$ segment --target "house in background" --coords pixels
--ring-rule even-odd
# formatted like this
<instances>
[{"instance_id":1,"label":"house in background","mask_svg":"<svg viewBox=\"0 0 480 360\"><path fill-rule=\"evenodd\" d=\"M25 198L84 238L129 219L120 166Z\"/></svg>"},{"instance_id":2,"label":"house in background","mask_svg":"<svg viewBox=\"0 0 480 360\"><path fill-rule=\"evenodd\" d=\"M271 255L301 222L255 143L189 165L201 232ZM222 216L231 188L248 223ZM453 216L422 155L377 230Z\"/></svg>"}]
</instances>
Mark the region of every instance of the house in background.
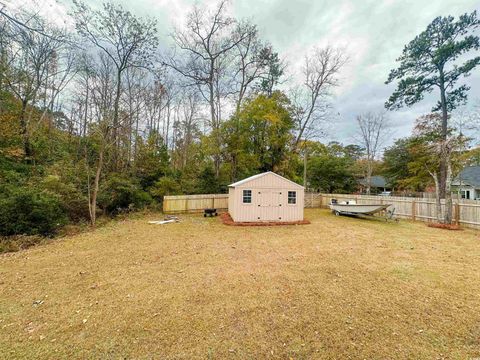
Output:
<instances>
[{"instance_id":1,"label":"house in background","mask_svg":"<svg viewBox=\"0 0 480 360\"><path fill-rule=\"evenodd\" d=\"M272 172L267 172L258 174L229 185L228 210L230 215L234 222L295 222L304 220L304 187L279 175Z\"/></svg>"},{"instance_id":2,"label":"house in background","mask_svg":"<svg viewBox=\"0 0 480 360\"><path fill-rule=\"evenodd\" d=\"M457 194L460 198L465 199L475 200L480 199L480 166L470 166L463 169L460 173L452 182L452 193Z\"/></svg>"},{"instance_id":3,"label":"house in background","mask_svg":"<svg viewBox=\"0 0 480 360\"><path fill-rule=\"evenodd\" d=\"M371 194L378 194L383 192L392 191L392 188L385 178L382 176L372 176L371 179ZM362 193L366 193L367 187L368 189L368 183L367 178L366 178L358 180L361 194Z\"/></svg>"}]
</instances>

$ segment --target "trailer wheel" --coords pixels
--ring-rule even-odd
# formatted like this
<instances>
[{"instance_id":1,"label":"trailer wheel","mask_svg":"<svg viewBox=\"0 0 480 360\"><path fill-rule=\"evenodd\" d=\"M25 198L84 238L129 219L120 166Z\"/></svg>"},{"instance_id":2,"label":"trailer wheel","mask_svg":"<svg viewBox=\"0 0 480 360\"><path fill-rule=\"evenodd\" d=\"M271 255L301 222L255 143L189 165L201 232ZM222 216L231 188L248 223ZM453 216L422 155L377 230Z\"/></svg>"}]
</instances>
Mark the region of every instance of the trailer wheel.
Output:
<instances>
[{"instance_id":1,"label":"trailer wheel","mask_svg":"<svg viewBox=\"0 0 480 360\"><path fill-rule=\"evenodd\" d=\"M340 212L338 211L334 211L335 216L339 216L340 214Z\"/></svg>"}]
</instances>

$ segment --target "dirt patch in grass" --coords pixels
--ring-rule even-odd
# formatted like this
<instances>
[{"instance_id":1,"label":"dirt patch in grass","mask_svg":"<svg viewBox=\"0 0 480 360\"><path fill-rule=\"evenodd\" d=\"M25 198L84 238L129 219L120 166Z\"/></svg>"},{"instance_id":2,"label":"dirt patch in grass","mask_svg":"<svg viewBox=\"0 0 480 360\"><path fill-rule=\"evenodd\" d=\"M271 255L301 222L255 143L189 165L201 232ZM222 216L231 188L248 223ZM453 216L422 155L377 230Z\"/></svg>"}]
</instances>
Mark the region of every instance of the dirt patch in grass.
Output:
<instances>
[{"instance_id":1,"label":"dirt patch in grass","mask_svg":"<svg viewBox=\"0 0 480 360\"><path fill-rule=\"evenodd\" d=\"M293 227L226 227L218 219L192 215L181 216L181 222L164 225L149 225L159 214L109 224L92 232L71 236L15 253L0 255L0 355L7 359L116 359L120 358L199 359L330 359L334 358L401 359L468 359L480 356L480 279L478 267L480 260L480 240L476 231L443 232L403 220L400 224L335 216L324 210L306 210L312 225Z\"/></svg>"},{"instance_id":2,"label":"dirt patch in grass","mask_svg":"<svg viewBox=\"0 0 480 360\"><path fill-rule=\"evenodd\" d=\"M224 213L220 214L220 216L221 221L222 219L223 224L233 226L271 226L292 225L306 225L311 223L310 221L305 219L300 221L282 222L234 222L229 213Z\"/></svg>"}]
</instances>

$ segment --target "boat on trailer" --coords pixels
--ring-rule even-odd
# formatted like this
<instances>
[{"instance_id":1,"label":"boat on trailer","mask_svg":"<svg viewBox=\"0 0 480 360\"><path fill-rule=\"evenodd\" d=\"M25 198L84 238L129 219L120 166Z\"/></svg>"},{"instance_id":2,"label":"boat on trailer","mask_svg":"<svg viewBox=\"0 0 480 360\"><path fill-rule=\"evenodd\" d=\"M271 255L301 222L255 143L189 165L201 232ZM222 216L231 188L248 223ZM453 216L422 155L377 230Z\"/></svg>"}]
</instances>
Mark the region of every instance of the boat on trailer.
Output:
<instances>
[{"instance_id":1,"label":"boat on trailer","mask_svg":"<svg viewBox=\"0 0 480 360\"><path fill-rule=\"evenodd\" d=\"M377 213L387 210L392 204L357 204L355 200L351 200L339 202L333 198L330 204L330 208L335 215L367 215L372 216ZM393 216L394 209L387 211L390 218Z\"/></svg>"}]
</instances>

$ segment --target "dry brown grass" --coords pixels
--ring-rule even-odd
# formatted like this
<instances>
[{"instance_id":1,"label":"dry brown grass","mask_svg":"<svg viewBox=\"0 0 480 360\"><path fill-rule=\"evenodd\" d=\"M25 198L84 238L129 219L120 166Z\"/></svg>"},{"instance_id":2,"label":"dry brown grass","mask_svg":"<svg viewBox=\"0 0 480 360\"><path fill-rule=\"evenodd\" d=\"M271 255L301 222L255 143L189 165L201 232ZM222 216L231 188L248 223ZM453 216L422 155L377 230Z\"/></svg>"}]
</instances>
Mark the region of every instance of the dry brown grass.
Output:
<instances>
[{"instance_id":1,"label":"dry brown grass","mask_svg":"<svg viewBox=\"0 0 480 360\"><path fill-rule=\"evenodd\" d=\"M0 256L0 358L71 358L254 359L367 358L465 359L480 357L480 241L478 233L471 230L455 232L429 228L421 223L400 222L400 224L333 216L325 210L307 210L306 215L313 223L309 225L278 227L231 227L223 225L218 218L183 216L183 222L161 226L146 224L153 216L111 224L92 233L81 234L24 251Z\"/></svg>"}]
</instances>

